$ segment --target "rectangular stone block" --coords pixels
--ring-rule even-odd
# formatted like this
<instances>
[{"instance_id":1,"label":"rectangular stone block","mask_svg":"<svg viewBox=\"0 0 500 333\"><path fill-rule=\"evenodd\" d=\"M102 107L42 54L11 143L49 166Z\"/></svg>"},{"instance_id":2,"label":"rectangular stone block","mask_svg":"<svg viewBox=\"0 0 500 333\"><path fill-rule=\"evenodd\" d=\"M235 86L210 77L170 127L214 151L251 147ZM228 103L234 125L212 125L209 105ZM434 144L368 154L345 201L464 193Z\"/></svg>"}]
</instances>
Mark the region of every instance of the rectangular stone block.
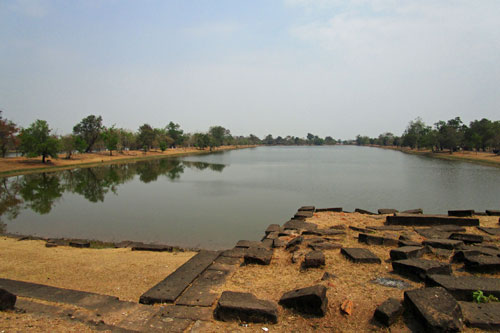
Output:
<instances>
[{"instance_id":1,"label":"rectangular stone block","mask_svg":"<svg viewBox=\"0 0 500 333\"><path fill-rule=\"evenodd\" d=\"M377 256L367 249L363 248L342 248L340 252L350 260L356 263L375 263L380 264L381 260Z\"/></svg>"},{"instance_id":2,"label":"rectangular stone block","mask_svg":"<svg viewBox=\"0 0 500 333\"><path fill-rule=\"evenodd\" d=\"M447 225L470 226L479 226L479 219L475 218L461 217L451 217L443 215L412 214L406 214L398 213L393 216L386 216L386 224L393 225L420 226L428 226Z\"/></svg>"},{"instance_id":3,"label":"rectangular stone block","mask_svg":"<svg viewBox=\"0 0 500 333\"><path fill-rule=\"evenodd\" d=\"M426 283L430 286L440 286L444 288L455 297L455 299L463 301L473 301L473 293L478 290L482 291L487 295L493 295L498 298L500 298L500 279L475 276L461 276L441 275L429 274Z\"/></svg>"}]
</instances>

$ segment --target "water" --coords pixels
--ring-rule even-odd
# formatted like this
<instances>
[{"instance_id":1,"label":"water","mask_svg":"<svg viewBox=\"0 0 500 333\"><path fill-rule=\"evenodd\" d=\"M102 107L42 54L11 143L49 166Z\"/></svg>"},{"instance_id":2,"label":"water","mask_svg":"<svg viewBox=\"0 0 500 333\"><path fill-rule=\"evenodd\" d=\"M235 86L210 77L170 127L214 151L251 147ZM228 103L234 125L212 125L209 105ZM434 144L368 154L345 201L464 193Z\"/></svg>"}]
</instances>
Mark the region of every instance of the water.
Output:
<instances>
[{"instance_id":1,"label":"water","mask_svg":"<svg viewBox=\"0 0 500 333\"><path fill-rule=\"evenodd\" d=\"M206 155L189 156L178 159L166 159L14 177L2 180L0 196L0 217L7 232L52 237L88 238L109 241L131 240L216 249L232 247L238 239L259 240L268 224L286 222L299 206L312 204L318 207L343 207L346 211L360 208L375 211L379 208L395 208L400 210L422 208L427 213L445 213L450 209L473 209L480 210L500 208L500 169L462 162L441 160L406 154L395 151L353 146L317 147L263 147Z\"/></svg>"}]
</instances>

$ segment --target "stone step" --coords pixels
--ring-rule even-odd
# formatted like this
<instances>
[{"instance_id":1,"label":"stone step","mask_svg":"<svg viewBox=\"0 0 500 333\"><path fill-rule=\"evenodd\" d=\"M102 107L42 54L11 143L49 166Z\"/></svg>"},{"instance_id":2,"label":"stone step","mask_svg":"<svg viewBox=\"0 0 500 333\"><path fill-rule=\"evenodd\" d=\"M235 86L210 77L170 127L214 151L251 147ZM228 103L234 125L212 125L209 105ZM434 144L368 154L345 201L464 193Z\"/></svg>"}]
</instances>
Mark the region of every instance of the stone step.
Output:
<instances>
[{"instance_id":1,"label":"stone step","mask_svg":"<svg viewBox=\"0 0 500 333\"><path fill-rule=\"evenodd\" d=\"M199 275L205 271L207 267L213 263L220 254L218 251L201 251L164 279L141 296L139 302L143 304L168 303L173 303L181 294Z\"/></svg>"},{"instance_id":2,"label":"stone step","mask_svg":"<svg viewBox=\"0 0 500 333\"><path fill-rule=\"evenodd\" d=\"M199 276L176 301L176 305L192 306L211 307L215 302L218 296L217 294L211 292L213 287L223 284L229 272L228 270L216 270L208 269Z\"/></svg>"},{"instance_id":3,"label":"stone step","mask_svg":"<svg viewBox=\"0 0 500 333\"><path fill-rule=\"evenodd\" d=\"M430 240L426 240L421 244L434 248L446 249L451 250L459 248L463 246L464 245L463 241L456 240L450 239L428 239Z\"/></svg>"},{"instance_id":4,"label":"stone step","mask_svg":"<svg viewBox=\"0 0 500 333\"><path fill-rule=\"evenodd\" d=\"M448 216L463 217L472 217L475 213L475 211L473 210L449 210L448 212Z\"/></svg>"},{"instance_id":5,"label":"stone step","mask_svg":"<svg viewBox=\"0 0 500 333\"><path fill-rule=\"evenodd\" d=\"M476 234L466 233L452 233L449 238L454 240L458 240L462 241L467 244L481 243L485 240L484 236Z\"/></svg>"},{"instance_id":6,"label":"stone step","mask_svg":"<svg viewBox=\"0 0 500 333\"><path fill-rule=\"evenodd\" d=\"M317 207L316 212L342 212L343 210L343 208L339 207L335 207L331 208L318 208Z\"/></svg>"},{"instance_id":7,"label":"stone step","mask_svg":"<svg viewBox=\"0 0 500 333\"><path fill-rule=\"evenodd\" d=\"M473 292L480 290L488 295L490 294L500 298L500 279L480 277L478 276L461 276L441 275L429 274L425 283L431 286L441 286L450 292L457 300L466 301L473 301Z\"/></svg>"},{"instance_id":8,"label":"stone step","mask_svg":"<svg viewBox=\"0 0 500 333\"><path fill-rule=\"evenodd\" d=\"M465 266L464 266L467 271L479 273L487 273L491 274L495 273L500 272L500 257L496 256L478 255L473 255L464 253L464 262Z\"/></svg>"},{"instance_id":9,"label":"stone step","mask_svg":"<svg viewBox=\"0 0 500 333\"><path fill-rule=\"evenodd\" d=\"M478 227L478 229L491 235L498 236L500 236L500 228L494 228L482 227Z\"/></svg>"},{"instance_id":10,"label":"stone step","mask_svg":"<svg viewBox=\"0 0 500 333\"><path fill-rule=\"evenodd\" d=\"M461 217L451 217L443 215L412 214L407 214L397 213L392 216L386 216L386 224L391 225L419 226L428 226L447 225L470 226L479 226L479 219L475 218Z\"/></svg>"}]
</instances>

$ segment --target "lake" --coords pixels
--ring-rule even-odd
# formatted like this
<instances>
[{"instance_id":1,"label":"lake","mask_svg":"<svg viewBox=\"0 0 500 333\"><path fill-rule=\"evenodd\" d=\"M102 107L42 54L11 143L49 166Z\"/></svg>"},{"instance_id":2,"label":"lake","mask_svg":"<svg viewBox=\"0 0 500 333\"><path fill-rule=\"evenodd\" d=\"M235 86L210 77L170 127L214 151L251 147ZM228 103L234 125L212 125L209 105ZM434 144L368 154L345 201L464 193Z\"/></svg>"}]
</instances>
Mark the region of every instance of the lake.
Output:
<instances>
[{"instance_id":1,"label":"lake","mask_svg":"<svg viewBox=\"0 0 500 333\"><path fill-rule=\"evenodd\" d=\"M401 210L423 207L425 213L445 213L450 209L474 209L481 211L500 208L500 169L456 161L447 161L376 148L349 146L320 146L316 147L261 147L210 154L161 159L14 177L2 179L0 198L0 218L4 232L52 237L82 238L109 241L131 240L210 249L230 248L239 239L260 240L267 225L274 223L282 224L290 218L300 205L313 205L320 207L341 207L349 211L359 208L375 211L379 208L395 208Z\"/></svg>"}]
</instances>

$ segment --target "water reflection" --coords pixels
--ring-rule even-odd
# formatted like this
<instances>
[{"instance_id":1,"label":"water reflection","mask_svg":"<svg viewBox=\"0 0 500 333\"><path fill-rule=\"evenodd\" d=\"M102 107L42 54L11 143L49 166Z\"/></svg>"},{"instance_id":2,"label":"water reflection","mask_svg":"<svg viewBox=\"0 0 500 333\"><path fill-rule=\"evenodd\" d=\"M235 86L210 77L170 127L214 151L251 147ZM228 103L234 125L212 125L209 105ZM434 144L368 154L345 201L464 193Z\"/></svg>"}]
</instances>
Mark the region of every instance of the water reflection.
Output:
<instances>
[{"instance_id":1,"label":"water reflection","mask_svg":"<svg viewBox=\"0 0 500 333\"><path fill-rule=\"evenodd\" d=\"M159 177L164 176L171 181L179 180L186 167L201 170L207 169L221 173L227 165L202 162L192 162L173 159L158 159L160 160L145 161L128 164L118 164L99 167L68 170L51 173L32 174L7 178L0 178L0 233L5 232L5 224L1 219L5 217L10 220L15 219L21 210L30 209L39 214L48 214L65 192L79 194L92 203L104 202L105 197L109 192L117 194L118 186L133 180L136 174L141 182L146 183L157 181Z\"/></svg>"}]
</instances>

